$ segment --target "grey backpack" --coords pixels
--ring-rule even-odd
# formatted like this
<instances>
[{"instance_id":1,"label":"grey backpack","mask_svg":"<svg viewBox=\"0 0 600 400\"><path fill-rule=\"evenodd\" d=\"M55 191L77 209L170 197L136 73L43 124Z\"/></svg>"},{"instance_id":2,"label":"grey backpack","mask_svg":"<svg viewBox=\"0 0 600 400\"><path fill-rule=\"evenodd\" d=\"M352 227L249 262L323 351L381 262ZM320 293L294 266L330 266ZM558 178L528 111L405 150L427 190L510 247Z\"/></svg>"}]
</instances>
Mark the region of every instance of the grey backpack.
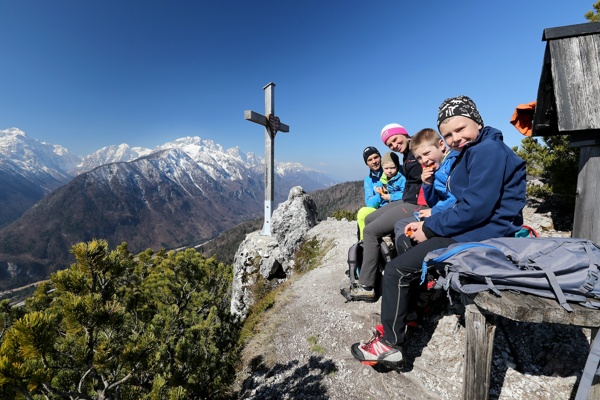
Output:
<instances>
[{"instance_id":1,"label":"grey backpack","mask_svg":"<svg viewBox=\"0 0 600 400\"><path fill-rule=\"evenodd\" d=\"M500 290L514 290L555 299L569 312L573 311L567 301L576 302L592 308L600 308L600 283L598 279L600 264L600 248L589 240L564 238L498 238L470 243L457 243L446 248L429 252L423 261L423 274L427 273L428 267L435 266L442 276L438 280L436 287L451 288L463 293L472 294L485 290L490 290L501 296ZM591 345L576 395L575 400L586 400L600 361L600 335L596 335Z\"/></svg>"},{"instance_id":2,"label":"grey backpack","mask_svg":"<svg viewBox=\"0 0 600 400\"><path fill-rule=\"evenodd\" d=\"M496 238L479 242L454 244L446 248L433 251L427 254L423 264L424 272L430 266L436 266L442 276L438 281L437 287L452 288L463 293L472 294L485 290L490 290L501 296L500 290L514 290L555 299L568 311L573 311L567 301L576 302L589 307L600 308L600 283L598 279L600 264L600 249L589 240L570 238Z\"/></svg>"}]
</instances>

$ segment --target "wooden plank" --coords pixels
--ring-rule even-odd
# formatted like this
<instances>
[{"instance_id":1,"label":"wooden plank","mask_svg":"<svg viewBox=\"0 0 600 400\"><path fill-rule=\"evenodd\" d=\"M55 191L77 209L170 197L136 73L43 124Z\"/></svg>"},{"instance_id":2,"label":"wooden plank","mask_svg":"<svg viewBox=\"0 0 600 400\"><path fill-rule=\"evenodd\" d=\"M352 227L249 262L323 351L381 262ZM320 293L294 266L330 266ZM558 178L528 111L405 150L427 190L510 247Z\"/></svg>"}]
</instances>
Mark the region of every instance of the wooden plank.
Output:
<instances>
[{"instance_id":1,"label":"wooden plank","mask_svg":"<svg viewBox=\"0 0 600 400\"><path fill-rule=\"evenodd\" d=\"M556 108L554 94L554 86L552 78L552 72L551 65L552 61L549 46L547 43L544 57L538 90L536 107L534 114L532 136L549 136L559 134L557 121Z\"/></svg>"},{"instance_id":2,"label":"wooden plank","mask_svg":"<svg viewBox=\"0 0 600 400\"><path fill-rule=\"evenodd\" d=\"M268 124L267 118L264 116L253 111L249 110L245 110L244 113L244 119L247 120L257 123L266 127Z\"/></svg>"},{"instance_id":3,"label":"wooden plank","mask_svg":"<svg viewBox=\"0 0 600 400\"><path fill-rule=\"evenodd\" d=\"M577 194L575 208L573 232L573 237L578 237L588 239L595 243L600 243L600 210L598 207L598 196L600 192L600 182L598 178L600 175L600 146L585 146L580 148L580 160L577 184Z\"/></svg>"},{"instance_id":4,"label":"wooden plank","mask_svg":"<svg viewBox=\"0 0 600 400\"><path fill-rule=\"evenodd\" d=\"M591 23L586 23L572 25L559 27L549 28L545 29L543 33L542 40L546 41L549 40L560 39L569 37L574 36L579 36L591 34L600 33L600 23Z\"/></svg>"},{"instance_id":5,"label":"wooden plank","mask_svg":"<svg viewBox=\"0 0 600 400\"><path fill-rule=\"evenodd\" d=\"M588 400L600 400L600 377L597 375L595 375L588 397ZM598 333L598 329L597 328L593 328L591 332L591 341L592 343Z\"/></svg>"},{"instance_id":6,"label":"wooden plank","mask_svg":"<svg viewBox=\"0 0 600 400\"><path fill-rule=\"evenodd\" d=\"M486 291L479 293L469 300L475 304L483 311L504 317L515 321L539 323L554 323L592 328L596 327L600 327L600 311L584 307L577 304L570 303L575 312L568 312L558 304L556 300L531 295L514 293L509 291L502 291L502 296L498 297L490 292Z\"/></svg>"},{"instance_id":7,"label":"wooden plank","mask_svg":"<svg viewBox=\"0 0 600 400\"><path fill-rule=\"evenodd\" d=\"M253 111L249 110L245 110L244 113L244 119L247 120L257 123L261 125L266 126L268 125L268 121L266 117ZM289 132L289 126L283 123L279 123L279 131L282 132Z\"/></svg>"},{"instance_id":8,"label":"wooden plank","mask_svg":"<svg viewBox=\"0 0 600 400\"><path fill-rule=\"evenodd\" d=\"M493 346L495 331L495 326L488 323L485 317L473 303L466 306L465 315L466 336L465 365L463 380L463 400L487 400L489 397L489 393L491 382L491 369L493 350Z\"/></svg>"},{"instance_id":9,"label":"wooden plank","mask_svg":"<svg viewBox=\"0 0 600 400\"><path fill-rule=\"evenodd\" d=\"M552 61L552 74L553 80L559 131L566 132L600 129L600 109L599 105L600 93L600 35L590 35L588 36L573 37L549 42Z\"/></svg>"}]
</instances>

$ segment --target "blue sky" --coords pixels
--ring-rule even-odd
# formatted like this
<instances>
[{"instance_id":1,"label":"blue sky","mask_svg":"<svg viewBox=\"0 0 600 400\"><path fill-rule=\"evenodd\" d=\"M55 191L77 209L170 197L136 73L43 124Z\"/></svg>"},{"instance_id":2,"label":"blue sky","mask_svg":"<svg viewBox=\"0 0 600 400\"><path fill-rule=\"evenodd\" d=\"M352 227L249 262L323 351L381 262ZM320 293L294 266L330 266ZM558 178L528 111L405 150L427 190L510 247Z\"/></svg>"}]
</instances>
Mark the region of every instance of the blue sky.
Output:
<instances>
[{"instance_id":1,"label":"blue sky","mask_svg":"<svg viewBox=\"0 0 600 400\"><path fill-rule=\"evenodd\" d=\"M264 128L243 119L244 109L264 113L264 85L275 82L275 112L291 131L276 134L275 160L298 162L348 181L362 179L367 172L361 156L362 149L371 144L386 152L378 134L383 126L392 122L403 124L411 134L424 127L435 127L437 108L445 98L463 94L470 96L477 104L485 123L504 131L506 144L517 146L523 138L509 122L515 106L536 99L545 45L542 39L543 29L587 22L582 15L592 8L593 0L416 1L238 0L201 1L131 0L1 0L0 5L0 129L18 127L31 138L64 146L78 155L86 155L102 147L120 143L151 148L180 137L195 136L264 156Z\"/></svg>"}]
</instances>

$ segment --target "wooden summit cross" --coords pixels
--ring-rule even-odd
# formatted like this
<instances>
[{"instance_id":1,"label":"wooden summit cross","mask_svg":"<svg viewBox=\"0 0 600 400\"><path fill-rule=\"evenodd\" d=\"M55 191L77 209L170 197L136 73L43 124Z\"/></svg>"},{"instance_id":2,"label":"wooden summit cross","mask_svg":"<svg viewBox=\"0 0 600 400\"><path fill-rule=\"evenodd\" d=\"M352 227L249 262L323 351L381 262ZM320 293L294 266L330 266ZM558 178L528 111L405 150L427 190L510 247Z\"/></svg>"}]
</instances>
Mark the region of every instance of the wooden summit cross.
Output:
<instances>
[{"instance_id":1,"label":"wooden summit cross","mask_svg":"<svg viewBox=\"0 0 600 400\"><path fill-rule=\"evenodd\" d=\"M277 131L288 132L290 127L280 122L279 118L275 116L274 99L274 83L271 82L262 89L265 90L265 116L261 115L250 110L244 110L244 119L257 123L265 127L265 192L264 215L264 224L261 234L267 236L271 236L271 220L274 195L274 142Z\"/></svg>"}]
</instances>

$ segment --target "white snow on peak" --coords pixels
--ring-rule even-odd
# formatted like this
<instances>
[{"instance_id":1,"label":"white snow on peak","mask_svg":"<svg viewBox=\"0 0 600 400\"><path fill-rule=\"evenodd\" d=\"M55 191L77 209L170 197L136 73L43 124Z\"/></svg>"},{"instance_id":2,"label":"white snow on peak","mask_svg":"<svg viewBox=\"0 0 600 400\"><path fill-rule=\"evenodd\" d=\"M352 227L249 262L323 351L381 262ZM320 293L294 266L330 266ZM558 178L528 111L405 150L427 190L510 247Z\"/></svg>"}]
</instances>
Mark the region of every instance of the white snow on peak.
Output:
<instances>
[{"instance_id":1,"label":"white snow on peak","mask_svg":"<svg viewBox=\"0 0 600 400\"><path fill-rule=\"evenodd\" d=\"M58 178L59 177L65 178L67 176L66 171L74 167L80 162L80 157L68 151L68 149L58 145L53 145L30 138L24 132L17 128L8 128L10 129L0 130L0 157L4 157L8 158L23 169L31 172L40 171Z\"/></svg>"},{"instance_id":2,"label":"white snow on peak","mask_svg":"<svg viewBox=\"0 0 600 400\"><path fill-rule=\"evenodd\" d=\"M176 149L180 152L169 152L170 157L190 158L196 167L216 181L226 181L243 180L251 176L264 171L265 160L251 152L247 153L241 152L238 146L224 150L222 146L211 140L204 140L197 136L183 137L161 145L153 149L141 147L130 147L126 143L104 147L84 157L77 156L60 145L52 145L29 138L24 132L17 128L11 128L0 131L0 159L5 158L10 160L14 168L18 167L24 170L38 171L68 180L72 176L89 171L103 165L121 162L129 162L149 155L155 152L170 149ZM275 162L275 173L281 176L291 173L301 173L305 172L311 174L316 172L297 163L287 163ZM191 167L190 161L181 159L182 163Z\"/></svg>"},{"instance_id":3,"label":"white snow on peak","mask_svg":"<svg viewBox=\"0 0 600 400\"><path fill-rule=\"evenodd\" d=\"M99 166L111 163L120 162L127 162L152 153L152 150L147 148L139 147L130 148L128 144L123 143L121 144L104 147L89 155L84 157L81 162L73 172L77 174L86 172Z\"/></svg>"}]
</instances>

